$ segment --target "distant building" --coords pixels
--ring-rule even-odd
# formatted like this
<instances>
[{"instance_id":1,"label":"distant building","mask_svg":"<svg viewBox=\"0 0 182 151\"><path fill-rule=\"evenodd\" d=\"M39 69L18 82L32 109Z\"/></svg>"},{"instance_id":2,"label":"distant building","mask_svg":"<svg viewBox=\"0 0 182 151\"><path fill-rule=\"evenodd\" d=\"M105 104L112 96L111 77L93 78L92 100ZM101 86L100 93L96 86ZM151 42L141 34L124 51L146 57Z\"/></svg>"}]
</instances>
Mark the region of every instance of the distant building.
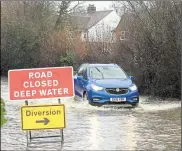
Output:
<instances>
[{"instance_id":1,"label":"distant building","mask_svg":"<svg viewBox=\"0 0 182 151\"><path fill-rule=\"evenodd\" d=\"M74 13L70 14L70 20L69 20L73 30L73 32L74 34L76 30L76 32L80 37L82 41L105 42L112 42L113 40L113 36L111 31L116 28L120 21L120 18L115 11L111 10L100 11L96 11L96 7L93 5L89 5L87 8L87 13Z\"/></svg>"},{"instance_id":2,"label":"distant building","mask_svg":"<svg viewBox=\"0 0 182 151\"><path fill-rule=\"evenodd\" d=\"M133 33L129 33L129 29L128 31L129 26L132 22L133 18L134 17L132 13L124 13L121 17L120 21L114 30L112 30L112 34L114 38L115 36L115 41L120 42L118 41L122 42L126 42L130 40L130 35Z\"/></svg>"}]
</instances>

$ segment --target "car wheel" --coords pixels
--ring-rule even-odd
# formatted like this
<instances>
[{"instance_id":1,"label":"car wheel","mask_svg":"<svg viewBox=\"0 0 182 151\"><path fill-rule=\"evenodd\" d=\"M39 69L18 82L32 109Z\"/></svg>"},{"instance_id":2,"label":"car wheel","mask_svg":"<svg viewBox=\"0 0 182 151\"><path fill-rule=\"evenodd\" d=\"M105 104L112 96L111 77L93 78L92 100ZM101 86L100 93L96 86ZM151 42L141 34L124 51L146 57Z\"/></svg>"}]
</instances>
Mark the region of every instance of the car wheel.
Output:
<instances>
[{"instance_id":1,"label":"car wheel","mask_svg":"<svg viewBox=\"0 0 182 151\"><path fill-rule=\"evenodd\" d=\"M138 103L134 103L133 102L132 107L138 107Z\"/></svg>"},{"instance_id":2,"label":"car wheel","mask_svg":"<svg viewBox=\"0 0 182 151\"><path fill-rule=\"evenodd\" d=\"M88 96L87 92L84 92L83 97L83 101L88 101Z\"/></svg>"},{"instance_id":3,"label":"car wheel","mask_svg":"<svg viewBox=\"0 0 182 151\"><path fill-rule=\"evenodd\" d=\"M88 101L89 104L93 106L101 107L102 105L103 104L93 103L88 100L88 93L86 92L84 92L83 97L83 101Z\"/></svg>"}]
</instances>

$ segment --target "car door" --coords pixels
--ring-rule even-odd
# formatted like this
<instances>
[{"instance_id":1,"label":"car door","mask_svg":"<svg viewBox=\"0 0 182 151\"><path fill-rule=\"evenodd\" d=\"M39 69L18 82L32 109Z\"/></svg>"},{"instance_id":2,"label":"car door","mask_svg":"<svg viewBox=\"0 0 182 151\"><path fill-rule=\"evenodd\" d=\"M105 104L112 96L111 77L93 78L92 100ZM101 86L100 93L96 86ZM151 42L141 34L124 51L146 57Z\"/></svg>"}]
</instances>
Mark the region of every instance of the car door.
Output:
<instances>
[{"instance_id":1,"label":"car door","mask_svg":"<svg viewBox=\"0 0 182 151\"><path fill-rule=\"evenodd\" d=\"M84 68L82 74L83 72L83 76L82 89L82 95L84 91L87 91L88 79L88 70L87 72L88 68L86 67Z\"/></svg>"},{"instance_id":2,"label":"car door","mask_svg":"<svg viewBox=\"0 0 182 151\"><path fill-rule=\"evenodd\" d=\"M83 98L83 93L85 90L85 88L87 80L86 78L87 66L84 66L80 72L78 74L79 76L83 76L83 80L77 80L77 84L78 88L77 86L78 94L81 98L82 96Z\"/></svg>"},{"instance_id":3,"label":"car door","mask_svg":"<svg viewBox=\"0 0 182 151\"><path fill-rule=\"evenodd\" d=\"M82 97L83 85L83 81L78 80L77 77L79 76L83 76L83 70L85 67L84 63L83 66L82 64L78 70L77 74L75 75L74 80L75 94L76 95L80 97Z\"/></svg>"}]
</instances>

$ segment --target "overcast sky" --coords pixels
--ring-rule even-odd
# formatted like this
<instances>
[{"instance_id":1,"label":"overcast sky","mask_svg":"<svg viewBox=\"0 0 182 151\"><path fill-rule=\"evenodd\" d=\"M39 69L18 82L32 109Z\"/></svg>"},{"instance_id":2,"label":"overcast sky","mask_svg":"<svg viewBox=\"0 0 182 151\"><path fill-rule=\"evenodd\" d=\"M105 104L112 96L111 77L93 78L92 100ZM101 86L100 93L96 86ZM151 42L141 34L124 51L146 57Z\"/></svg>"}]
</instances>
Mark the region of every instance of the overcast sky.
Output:
<instances>
[{"instance_id":1,"label":"overcast sky","mask_svg":"<svg viewBox=\"0 0 182 151\"><path fill-rule=\"evenodd\" d=\"M113 10L113 8L111 6L113 1L84 1L83 5L87 7L89 4L94 4L96 6L96 10L98 11L105 10L103 9L111 10L109 9ZM75 3L77 3L76 0Z\"/></svg>"}]
</instances>

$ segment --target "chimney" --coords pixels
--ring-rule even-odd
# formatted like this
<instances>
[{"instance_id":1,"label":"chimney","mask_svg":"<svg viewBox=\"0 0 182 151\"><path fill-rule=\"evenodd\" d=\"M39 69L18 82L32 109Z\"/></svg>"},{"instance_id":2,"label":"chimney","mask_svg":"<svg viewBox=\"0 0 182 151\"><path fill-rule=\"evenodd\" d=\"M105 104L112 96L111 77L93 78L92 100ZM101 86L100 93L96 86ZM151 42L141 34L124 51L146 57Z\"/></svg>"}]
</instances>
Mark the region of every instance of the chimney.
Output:
<instances>
[{"instance_id":1,"label":"chimney","mask_svg":"<svg viewBox=\"0 0 182 151\"><path fill-rule=\"evenodd\" d=\"M87 8L87 13L92 13L96 12L96 7L93 5L89 4L89 6Z\"/></svg>"}]
</instances>

